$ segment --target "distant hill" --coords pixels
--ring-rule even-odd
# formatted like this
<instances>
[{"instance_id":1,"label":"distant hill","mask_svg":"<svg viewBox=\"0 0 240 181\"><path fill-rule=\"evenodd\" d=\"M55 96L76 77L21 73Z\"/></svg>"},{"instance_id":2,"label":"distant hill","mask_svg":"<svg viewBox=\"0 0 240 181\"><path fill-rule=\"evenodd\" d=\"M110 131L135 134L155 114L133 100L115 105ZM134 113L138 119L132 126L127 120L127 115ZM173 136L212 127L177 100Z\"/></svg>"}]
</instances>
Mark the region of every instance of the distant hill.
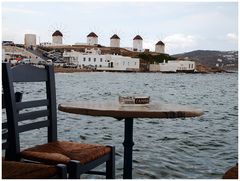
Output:
<instances>
[{"instance_id":1,"label":"distant hill","mask_svg":"<svg viewBox=\"0 0 240 181\"><path fill-rule=\"evenodd\" d=\"M238 65L238 51L220 51L202 50L197 50L195 51L187 52L185 53L172 55L173 57L178 58L188 58L195 61L195 62L211 67L220 67L224 69L237 69Z\"/></svg>"}]
</instances>

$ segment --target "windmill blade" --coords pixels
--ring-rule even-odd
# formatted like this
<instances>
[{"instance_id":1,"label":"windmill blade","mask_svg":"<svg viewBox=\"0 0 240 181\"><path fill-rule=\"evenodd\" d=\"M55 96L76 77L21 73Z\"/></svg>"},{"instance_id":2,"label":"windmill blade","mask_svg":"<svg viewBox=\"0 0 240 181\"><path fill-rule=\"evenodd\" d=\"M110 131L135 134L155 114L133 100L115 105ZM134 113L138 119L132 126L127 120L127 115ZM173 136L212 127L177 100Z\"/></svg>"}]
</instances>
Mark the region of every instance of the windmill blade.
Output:
<instances>
[{"instance_id":1,"label":"windmill blade","mask_svg":"<svg viewBox=\"0 0 240 181\"><path fill-rule=\"evenodd\" d=\"M131 47L132 45L132 38L133 37L129 36L128 32L124 31L120 29L119 30L119 34L118 35L120 38L120 46L123 47Z\"/></svg>"}]
</instances>

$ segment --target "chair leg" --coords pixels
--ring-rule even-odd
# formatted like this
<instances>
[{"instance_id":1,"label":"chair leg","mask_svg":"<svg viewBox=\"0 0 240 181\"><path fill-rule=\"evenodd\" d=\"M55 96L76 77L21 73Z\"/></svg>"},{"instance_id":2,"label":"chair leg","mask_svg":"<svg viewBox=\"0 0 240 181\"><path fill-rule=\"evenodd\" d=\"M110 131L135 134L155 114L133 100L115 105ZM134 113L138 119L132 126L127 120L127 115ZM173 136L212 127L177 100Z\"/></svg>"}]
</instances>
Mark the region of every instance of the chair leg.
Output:
<instances>
[{"instance_id":1,"label":"chair leg","mask_svg":"<svg viewBox=\"0 0 240 181\"><path fill-rule=\"evenodd\" d=\"M62 164L58 164L56 167L58 168L58 178L63 179L67 179L67 169L66 165Z\"/></svg>"},{"instance_id":2,"label":"chair leg","mask_svg":"<svg viewBox=\"0 0 240 181\"><path fill-rule=\"evenodd\" d=\"M81 175L80 170L80 162L76 160L72 160L68 163L67 168L67 170L69 174L69 179L80 179L80 173Z\"/></svg>"},{"instance_id":3,"label":"chair leg","mask_svg":"<svg viewBox=\"0 0 240 181\"><path fill-rule=\"evenodd\" d=\"M110 146L112 151L111 152L110 158L106 163L106 179L115 179L115 148L114 146Z\"/></svg>"}]
</instances>

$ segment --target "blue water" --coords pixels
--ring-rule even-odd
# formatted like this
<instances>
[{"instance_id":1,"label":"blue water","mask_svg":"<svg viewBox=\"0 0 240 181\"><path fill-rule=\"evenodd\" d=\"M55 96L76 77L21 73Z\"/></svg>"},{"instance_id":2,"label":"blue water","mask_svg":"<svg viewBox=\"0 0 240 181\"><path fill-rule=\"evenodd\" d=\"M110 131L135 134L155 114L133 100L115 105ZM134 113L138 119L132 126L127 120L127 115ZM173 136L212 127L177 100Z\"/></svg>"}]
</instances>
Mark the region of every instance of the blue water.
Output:
<instances>
[{"instance_id":1,"label":"blue water","mask_svg":"<svg viewBox=\"0 0 240 181\"><path fill-rule=\"evenodd\" d=\"M236 164L238 157L238 86L238 73L226 74L172 74L150 73L119 73L97 72L90 72L86 73L56 73L57 104L69 101L94 100L117 100L119 95L150 95L152 101L158 101L175 104L189 105L200 108L204 111L204 115L200 117L181 119L134 119L134 141L135 142L133 156L133 178L157 179L183 179L187 178L198 179L208 179L221 178L223 174L227 169ZM117 178L122 178L123 153L123 145L124 122L108 117L95 117L71 114L58 111L58 136L60 140L67 140L91 143L96 143L116 145L116 174ZM23 148L33 144L39 144L46 141L46 136L41 140L38 134L45 134L46 130L42 129L37 131L33 131L29 137L29 133L24 133L20 136ZM25 84L17 85L18 89L24 92L23 100L27 100L40 95L43 91L43 84L34 84L28 89ZM103 178L99 176L90 176L84 175L83 178Z\"/></svg>"}]
</instances>

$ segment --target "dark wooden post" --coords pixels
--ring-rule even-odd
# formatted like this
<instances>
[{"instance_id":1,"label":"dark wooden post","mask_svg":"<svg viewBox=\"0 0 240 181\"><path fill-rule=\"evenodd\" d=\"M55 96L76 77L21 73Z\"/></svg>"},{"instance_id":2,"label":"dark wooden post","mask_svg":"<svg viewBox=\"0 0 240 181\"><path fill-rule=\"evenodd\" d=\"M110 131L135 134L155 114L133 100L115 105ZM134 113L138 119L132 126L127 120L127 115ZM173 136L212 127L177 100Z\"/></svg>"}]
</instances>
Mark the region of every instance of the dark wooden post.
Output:
<instances>
[{"instance_id":1,"label":"dark wooden post","mask_svg":"<svg viewBox=\"0 0 240 181\"><path fill-rule=\"evenodd\" d=\"M56 103L56 98L55 81L54 70L52 65L48 65L44 68L46 68L48 75L48 80L46 81L47 97L48 101L49 99L49 106L48 110L50 110L50 112L48 118L50 120L50 124L48 128L48 142L58 141L57 140L57 120Z\"/></svg>"}]
</instances>

